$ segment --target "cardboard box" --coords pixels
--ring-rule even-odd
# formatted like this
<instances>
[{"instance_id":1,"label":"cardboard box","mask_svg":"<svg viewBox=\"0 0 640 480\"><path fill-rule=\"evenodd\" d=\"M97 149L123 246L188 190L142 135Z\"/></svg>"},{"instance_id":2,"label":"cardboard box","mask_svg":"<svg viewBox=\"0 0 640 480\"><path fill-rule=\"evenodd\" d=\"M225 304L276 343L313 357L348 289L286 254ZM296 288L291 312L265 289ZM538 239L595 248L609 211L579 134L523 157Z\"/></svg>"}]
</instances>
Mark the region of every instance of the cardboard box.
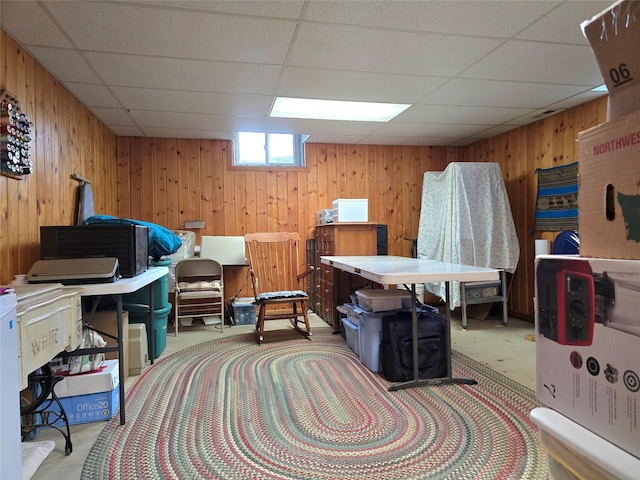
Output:
<instances>
[{"instance_id":1,"label":"cardboard box","mask_svg":"<svg viewBox=\"0 0 640 480\"><path fill-rule=\"evenodd\" d=\"M118 360L107 360L102 371L70 376L66 376L54 386L54 390L59 399L66 414L70 425L108 420L114 416L120 404L119 388L120 384ZM54 424L58 426L64 426L62 419L58 419ZM57 405L54 401L51 406L52 411L57 409Z\"/></svg>"},{"instance_id":2,"label":"cardboard box","mask_svg":"<svg viewBox=\"0 0 640 480\"><path fill-rule=\"evenodd\" d=\"M640 110L612 122L606 123L582 132L578 136L579 186L579 222L580 256L592 257L640 259Z\"/></svg>"},{"instance_id":3,"label":"cardboard box","mask_svg":"<svg viewBox=\"0 0 640 480\"><path fill-rule=\"evenodd\" d=\"M117 336L117 315L116 311L96 311L91 318L91 324L93 328L111 335ZM123 344L124 355L123 364L124 362L125 380L129 376L129 327L129 315L127 311L123 311L123 336L122 340ZM102 335L103 339L107 342L107 346L116 346L116 341L106 335ZM109 352L105 354L105 358L109 360L118 359L118 352ZM83 318L83 323L88 320Z\"/></svg>"},{"instance_id":4,"label":"cardboard box","mask_svg":"<svg viewBox=\"0 0 640 480\"><path fill-rule=\"evenodd\" d=\"M368 199L337 199L332 202L333 213L332 211L332 218L333 222L368 222Z\"/></svg>"},{"instance_id":5,"label":"cardboard box","mask_svg":"<svg viewBox=\"0 0 640 480\"><path fill-rule=\"evenodd\" d=\"M146 327L145 323L135 323L128 326L129 340L129 354L128 358L129 368L128 375L140 375L142 371L146 366L148 359L149 361Z\"/></svg>"},{"instance_id":6,"label":"cardboard box","mask_svg":"<svg viewBox=\"0 0 640 480\"><path fill-rule=\"evenodd\" d=\"M640 84L638 84L629 88L622 90L614 95L609 95L607 106L607 122L613 121L636 111L640 110Z\"/></svg>"},{"instance_id":7,"label":"cardboard box","mask_svg":"<svg viewBox=\"0 0 640 480\"><path fill-rule=\"evenodd\" d=\"M543 255L535 259L536 394L541 402L631 454L640 456L640 315L640 261L592 258L575 256Z\"/></svg>"},{"instance_id":8,"label":"cardboard box","mask_svg":"<svg viewBox=\"0 0 640 480\"><path fill-rule=\"evenodd\" d=\"M611 95L640 83L640 32L640 0L622 0L615 3L589 20L582 22L581 27L585 36L590 43L603 78Z\"/></svg>"}]
</instances>

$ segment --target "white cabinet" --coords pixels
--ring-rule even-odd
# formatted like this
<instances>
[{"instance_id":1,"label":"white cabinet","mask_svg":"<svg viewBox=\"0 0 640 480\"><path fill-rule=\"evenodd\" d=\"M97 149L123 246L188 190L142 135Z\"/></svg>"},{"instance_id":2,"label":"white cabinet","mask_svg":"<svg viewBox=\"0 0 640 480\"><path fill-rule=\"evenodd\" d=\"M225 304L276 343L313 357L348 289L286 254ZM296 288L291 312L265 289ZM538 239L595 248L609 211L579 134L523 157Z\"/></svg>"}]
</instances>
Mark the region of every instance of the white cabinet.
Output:
<instances>
[{"instance_id":1,"label":"white cabinet","mask_svg":"<svg viewBox=\"0 0 640 480\"><path fill-rule=\"evenodd\" d=\"M21 441L18 386L19 382L19 370L16 360L18 348L18 340L16 318L16 294L6 293L0 296L0 361L2 365L0 372L0 457L0 470L2 477L8 479L21 478Z\"/></svg>"},{"instance_id":2,"label":"white cabinet","mask_svg":"<svg viewBox=\"0 0 640 480\"><path fill-rule=\"evenodd\" d=\"M18 346L18 354L20 369L20 391L27 387L27 378L29 374L48 362L62 351L73 351L79 346L82 339L82 317L81 298L82 288L74 287L65 287L60 284L32 284L14 286L17 297Z\"/></svg>"}]
</instances>

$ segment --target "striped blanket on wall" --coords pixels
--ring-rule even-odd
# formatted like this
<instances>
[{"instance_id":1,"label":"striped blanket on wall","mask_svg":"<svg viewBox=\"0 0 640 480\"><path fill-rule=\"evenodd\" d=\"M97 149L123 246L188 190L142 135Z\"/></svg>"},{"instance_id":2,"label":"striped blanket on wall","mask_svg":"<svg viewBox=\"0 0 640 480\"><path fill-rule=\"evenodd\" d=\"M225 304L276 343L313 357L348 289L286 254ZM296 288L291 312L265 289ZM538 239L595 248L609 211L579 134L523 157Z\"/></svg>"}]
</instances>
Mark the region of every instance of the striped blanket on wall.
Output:
<instances>
[{"instance_id":1,"label":"striped blanket on wall","mask_svg":"<svg viewBox=\"0 0 640 480\"><path fill-rule=\"evenodd\" d=\"M535 169L538 176L538 191L535 216L535 231L551 231L578 230L578 161L571 164L544 169Z\"/></svg>"}]
</instances>

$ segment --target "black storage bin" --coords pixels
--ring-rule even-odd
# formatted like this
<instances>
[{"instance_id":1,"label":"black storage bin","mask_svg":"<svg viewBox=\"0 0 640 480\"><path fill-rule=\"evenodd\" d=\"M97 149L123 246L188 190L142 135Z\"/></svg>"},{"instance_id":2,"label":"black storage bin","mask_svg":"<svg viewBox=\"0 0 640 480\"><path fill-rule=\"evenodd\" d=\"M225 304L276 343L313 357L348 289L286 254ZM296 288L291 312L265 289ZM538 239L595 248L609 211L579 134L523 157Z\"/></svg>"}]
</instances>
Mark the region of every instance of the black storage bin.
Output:
<instances>
[{"instance_id":1,"label":"black storage bin","mask_svg":"<svg viewBox=\"0 0 640 480\"><path fill-rule=\"evenodd\" d=\"M381 340L379 354L382 373L387 380L395 382L414 380L413 363L412 322L411 312L400 311L393 314L387 315L382 318ZM418 315L418 331L419 379L446 377L447 373L447 367L445 341L445 334L446 322L442 316L423 309Z\"/></svg>"},{"instance_id":2,"label":"black storage bin","mask_svg":"<svg viewBox=\"0 0 640 480\"><path fill-rule=\"evenodd\" d=\"M132 225L114 225L40 226L41 259L79 258L102 257L117 257L119 262L119 270L122 277L127 278L133 277L147 270L149 260L148 253L148 228L144 226Z\"/></svg>"}]
</instances>

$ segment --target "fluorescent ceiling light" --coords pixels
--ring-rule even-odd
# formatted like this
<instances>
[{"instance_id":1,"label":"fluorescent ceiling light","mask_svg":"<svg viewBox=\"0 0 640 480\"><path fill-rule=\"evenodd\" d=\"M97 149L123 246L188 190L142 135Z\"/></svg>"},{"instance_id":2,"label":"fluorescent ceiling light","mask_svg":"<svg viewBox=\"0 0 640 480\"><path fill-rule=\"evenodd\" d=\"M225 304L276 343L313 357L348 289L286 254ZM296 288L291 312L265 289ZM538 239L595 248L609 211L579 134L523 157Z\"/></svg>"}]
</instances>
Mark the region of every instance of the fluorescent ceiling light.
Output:
<instances>
[{"instance_id":1,"label":"fluorescent ceiling light","mask_svg":"<svg viewBox=\"0 0 640 480\"><path fill-rule=\"evenodd\" d=\"M592 89L592 91L597 92L608 92L608 90L605 84L601 85Z\"/></svg>"},{"instance_id":2,"label":"fluorescent ceiling light","mask_svg":"<svg viewBox=\"0 0 640 480\"><path fill-rule=\"evenodd\" d=\"M387 122L412 105L406 104L398 104L324 100L277 97L270 113L270 117L287 118L297 118L331 120Z\"/></svg>"}]
</instances>

